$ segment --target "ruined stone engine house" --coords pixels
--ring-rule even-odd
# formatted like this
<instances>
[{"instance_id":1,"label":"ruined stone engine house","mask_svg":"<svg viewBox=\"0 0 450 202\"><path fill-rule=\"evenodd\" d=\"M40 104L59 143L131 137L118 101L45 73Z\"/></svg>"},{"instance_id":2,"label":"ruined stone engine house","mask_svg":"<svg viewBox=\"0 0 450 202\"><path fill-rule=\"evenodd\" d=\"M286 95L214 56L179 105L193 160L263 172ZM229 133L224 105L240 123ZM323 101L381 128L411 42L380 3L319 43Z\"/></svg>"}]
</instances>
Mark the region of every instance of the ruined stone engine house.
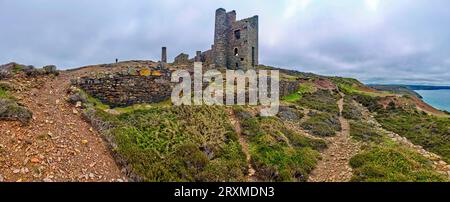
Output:
<instances>
[{"instance_id":1,"label":"ruined stone engine house","mask_svg":"<svg viewBox=\"0 0 450 202\"><path fill-rule=\"evenodd\" d=\"M191 65L194 61L203 62L205 67L212 69L224 68L237 70L239 69L243 70L254 69L259 64L258 27L258 16L255 16L237 21L236 18L236 11L232 11L228 12L222 8L216 9L215 20L214 43L211 47L211 49L203 52L199 51L196 52L196 56L192 59L188 60L189 55L182 53L175 58L174 64L181 65Z\"/></svg>"},{"instance_id":2,"label":"ruined stone engine house","mask_svg":"<svg viewBox=\"0 0 450 202\"><path fill-rule=\"evenodd\" d=\"M136 67L132 66L127 66L128 70L126 72L114 73L102 76L86 76L73 81L73 84L81 88L89 94L112 107L116 107L129 106L135 104L160 102L170 98L172 89L174 84L170 80L171 71L178 68L192 68L194 62L203 62L203 67L207 69L224 69L244 70L255 69L258 64L258 15L237 21L235 11L227 12L223 7L216 10L215 22L214 43L209 50L203 52L198 50L195 57L190 60L189 55L182 53L178 55L173 63L169 64L167 60L168 52L166 47L162 47L161 55L161 59L156 67L147 64ZM123 63L114 65L125 65Z\"/></svg>"},{"instance_id":3,"label":"ruined stone engine house","mask_svg":"<svg viewBox=\"0 0 450 202\"><path fill-rule=\"evenodd\" d=\"M220 8L216 12L215 27L214 44L212 47L214 65L218 67L225 67L229 69L245 69L243 70L254 68L258 63L258 16L256 16L238 21L236 21L236 13L234 10L227 13L225 9Z\"/></svg>"}]
</instances>

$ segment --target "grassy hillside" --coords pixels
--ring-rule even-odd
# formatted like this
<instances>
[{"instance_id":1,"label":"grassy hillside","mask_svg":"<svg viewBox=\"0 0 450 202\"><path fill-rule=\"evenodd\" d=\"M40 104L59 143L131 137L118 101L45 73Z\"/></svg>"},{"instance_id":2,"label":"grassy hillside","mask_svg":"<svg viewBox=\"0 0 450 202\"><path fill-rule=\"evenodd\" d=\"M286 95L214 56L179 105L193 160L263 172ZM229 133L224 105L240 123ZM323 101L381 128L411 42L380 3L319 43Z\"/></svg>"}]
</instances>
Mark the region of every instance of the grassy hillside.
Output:
<instances>
[{"instance_id":1,"label":"grassy hillside","mask_svg":"<svg viewBox=\"0 0 450 202\"><path fill-rule=\"evenodd\" d=\"M223 107L199 106L188 106L176 107L167 102L148 105L137 105L124 108L111 108L86 94L83 105L87 111L91 111L90 119L100 120L104 132L117 146L113 150L124 159L131 171L145 181L247 181L250 167L254 168L259 181L306 181L320 162L322 152L334 143L329 141L344 130L341 126L342 118L348 120L350 137L357 143L363 145L360 153L347 160L353 171L352 181L446 181L445 177L434 170L430 161L412 149L393 142L372 123L367 122L367 118L372 116L385 128L409 139L414 143L442 156L445 161L449 161L449 119L436 117L420 112L412 105L404 106L399 103L384 103L389 98L402 96L387 92L377 91L366 86L354 79L335 77L326 77L292 71L282 71L282 78L290 80L302 79L298 92L282 98L283 112L277 117L261 117L257 115L258 108L246 106ZM234 111L242 131L236 131L231 121L230 110ZM342 92L344 101L342 117L338 105ZM248 152L244 152L242 141L248 143ZM369 110L369 114L363 113L361 105ZM271 67L259 67L267 70ZM246 153L250 156L249 162Z\"/></svg>"}]
</instances>

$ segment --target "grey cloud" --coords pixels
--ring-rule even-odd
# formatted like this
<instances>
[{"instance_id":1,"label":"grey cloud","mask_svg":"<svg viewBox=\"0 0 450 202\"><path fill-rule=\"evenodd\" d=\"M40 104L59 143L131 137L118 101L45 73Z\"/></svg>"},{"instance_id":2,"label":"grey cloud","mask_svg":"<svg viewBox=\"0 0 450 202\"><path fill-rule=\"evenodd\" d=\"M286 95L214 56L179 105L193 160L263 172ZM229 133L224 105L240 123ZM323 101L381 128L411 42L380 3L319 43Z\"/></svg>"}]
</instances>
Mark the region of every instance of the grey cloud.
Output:
<instances>
[{"instance_id":1,"label":"grey cloud","mask_svg":"<svg viewBox=\"0 0 450 202\"><path fill-rule=\"evenodd\" d=\"M179 53L183 52L193 55L195 51L208 49L213 42L214 14L216 8L223 7L229 10L236 9L239 17L260 15L260 62L264 64L328 75L334 75L354 77L369 83L407 83L450 84L450 28L450 12L447 12L450 2L443 0L388 0L342 0L338 1L316 0L285 0L281 1L263 0L220 0L216 1L204 0L185 1L181 0L152 1L130 0L95 0L64 1L50 0L0 0L0 64L13 61L40 66L47 64L54 64L66 68L92 64L112 62L116 57L122 60L131 59L144 59L159 60L160 46L167 46L172 59Z\"/></svg>"}]
</instances>

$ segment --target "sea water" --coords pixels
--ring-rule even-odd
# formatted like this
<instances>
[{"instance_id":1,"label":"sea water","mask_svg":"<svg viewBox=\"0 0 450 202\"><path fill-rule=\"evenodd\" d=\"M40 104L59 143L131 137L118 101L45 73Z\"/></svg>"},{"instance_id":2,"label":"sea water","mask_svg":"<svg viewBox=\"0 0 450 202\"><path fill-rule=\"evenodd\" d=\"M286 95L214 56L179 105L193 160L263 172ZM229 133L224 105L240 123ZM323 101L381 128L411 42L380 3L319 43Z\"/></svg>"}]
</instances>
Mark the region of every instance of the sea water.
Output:
<instances>
[{"instance_id":1,"label":"sea water","mask_svg":"<svg viewBox=\"0 0 450 202\"><path fill-rule=\"evenodd\" d=\"M420 94L423 98L424 101L434 107L441 110L445 110L450 112L450 90L446 89L447 90L416 90L416 92Z\"/></svg>"}]
</instances>

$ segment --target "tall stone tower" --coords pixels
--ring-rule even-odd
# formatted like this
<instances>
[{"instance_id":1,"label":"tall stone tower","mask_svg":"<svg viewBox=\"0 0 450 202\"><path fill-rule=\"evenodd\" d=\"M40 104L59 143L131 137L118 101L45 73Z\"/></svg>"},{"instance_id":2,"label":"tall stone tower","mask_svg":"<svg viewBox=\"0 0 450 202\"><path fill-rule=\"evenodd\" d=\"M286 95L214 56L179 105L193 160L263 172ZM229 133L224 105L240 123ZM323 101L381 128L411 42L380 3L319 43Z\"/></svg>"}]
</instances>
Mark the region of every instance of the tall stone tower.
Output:
<instances>
[{"instance_id":1,"label":"tall stone tower","mask_svg":"<svg viewBox=\"0 0 450 202\"><path fill-rule=\"evenodd\" d=\"M213 50L213 61L216 67L225 67L229 69L243 69L243 70L255 68L258 63L258 52L259 48L258 43L258 16L256 16L236 21L236 11L227 12L222 8L216 9L215 24L215 29Z\"/></svg>"}]
</instances>

